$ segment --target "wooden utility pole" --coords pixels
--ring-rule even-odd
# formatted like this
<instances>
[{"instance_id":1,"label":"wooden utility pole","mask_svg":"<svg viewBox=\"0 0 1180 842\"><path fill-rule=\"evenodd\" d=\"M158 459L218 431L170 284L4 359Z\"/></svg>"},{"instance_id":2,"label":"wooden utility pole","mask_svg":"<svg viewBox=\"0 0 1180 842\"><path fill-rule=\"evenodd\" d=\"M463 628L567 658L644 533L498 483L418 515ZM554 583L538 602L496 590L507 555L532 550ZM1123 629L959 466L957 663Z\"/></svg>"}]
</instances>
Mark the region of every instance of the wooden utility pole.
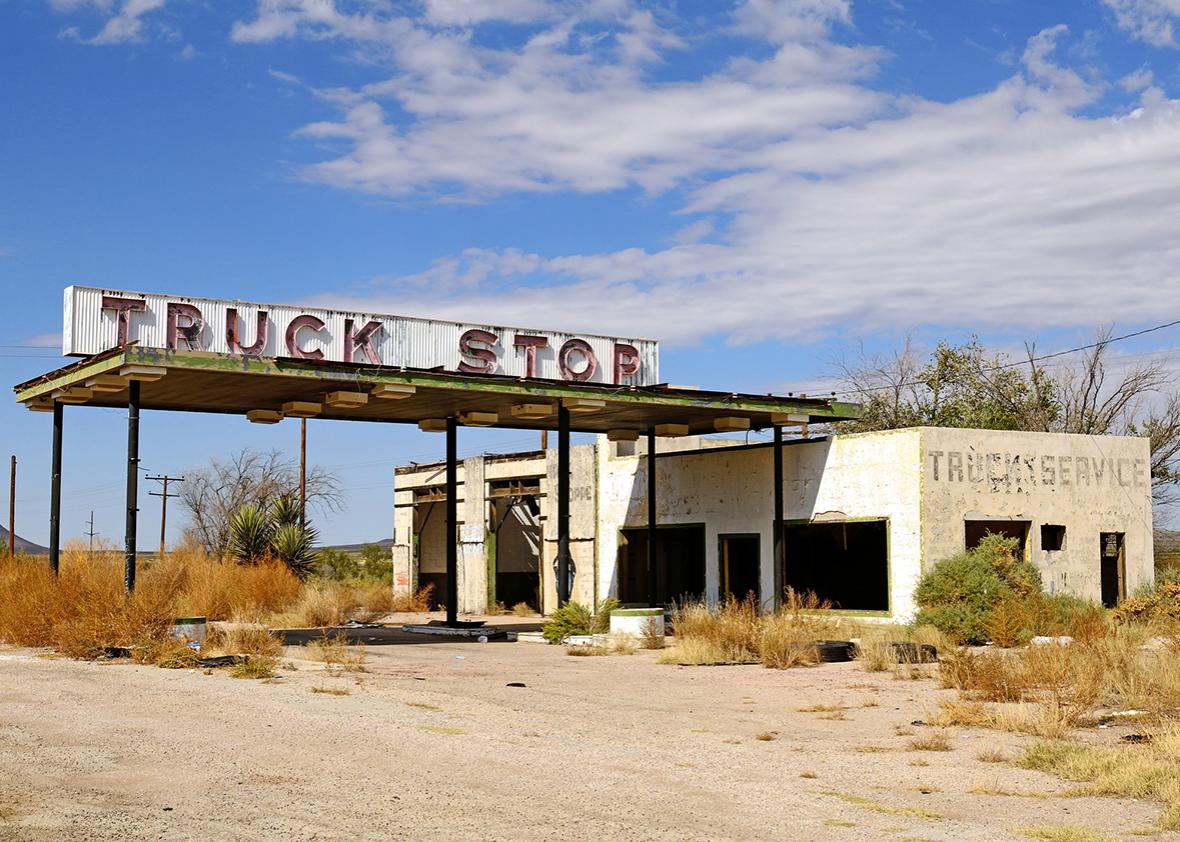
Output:
<instances>
[{"instance_id":1,"label":"wooden utility pole","mask_svg":"<svg viewBox=\"0 0 1180 842\"><path fill-rule=\"evenodd\" d=\"M8 529L9 533L8 540L8 548L10 560L15 558L15 502L17 458L12 454L10 466L10 489L9 522Z\"/></svg>"},{"instance_id":2,"label":"wooden utility pole","mask_svg":"<svg viewBox=\"0 0 1180 842\"><path fill-rule=\"evenodd\" d=\"M300 523L301 527L306 527L306 467L307 445L307 418L301 418L300 431L300 467L299 482L300 504Z\"/></svg>"},{"instance_id":3,"label":"wooden utility pole","mask_svg":"<svg viewBox=\"0 0 1180 842\"><path fill-rule=\"evenodd\" d=\"M168 487L171 482L181 482L185 481L185 477L174 477L167 475L162 475L158 476L149 476L144 478L162 483L162 491L158 492L148 492L152 496L157 496L161 498L162 502L161 527L160 535L159 554L162 557L165 551L166 522L167 512L167 501L169 497L178 497L178 494L169 494Z\"/></svg>"}]
</instances>

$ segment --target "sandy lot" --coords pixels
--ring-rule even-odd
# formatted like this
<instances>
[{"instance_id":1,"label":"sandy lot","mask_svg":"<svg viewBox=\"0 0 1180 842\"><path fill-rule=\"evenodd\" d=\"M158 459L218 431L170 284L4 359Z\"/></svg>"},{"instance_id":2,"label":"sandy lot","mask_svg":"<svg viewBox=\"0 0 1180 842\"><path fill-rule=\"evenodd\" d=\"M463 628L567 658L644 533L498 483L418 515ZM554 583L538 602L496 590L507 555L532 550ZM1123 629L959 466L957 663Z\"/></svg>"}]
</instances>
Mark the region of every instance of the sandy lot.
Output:
<instances>
[{"instance_id":1,"label":"sandy lot","mask_svg":"<svg viewBox=\"0 0 1180 842\"><path fill-rule=\"evenodd\" d=\"M131 665L71 662L27 650L0 649L0 840L257 839L719 840L724 839L1026 839L1015 827L1080 824L1115 835L1151 825L1160 809L1152 802L1064 796L1070 785L1044 774L979 759L979 752L998 746L1014 759L1024 739L1010 734L957 730L950 751L909 751L911 737L931 729L909 724L930 715L942 693L931 680L905 680L843 664L781 672L755 667L686 668L658 665L651 651L628 656L570 657L561 648L525 643L458 643L416 637L417 642L367 646L367 673L331 676L299 647L287 647L288 668L272 683ZM799 707L845 705L842 713L804 712Z\"/></svg>"}]
</instances>

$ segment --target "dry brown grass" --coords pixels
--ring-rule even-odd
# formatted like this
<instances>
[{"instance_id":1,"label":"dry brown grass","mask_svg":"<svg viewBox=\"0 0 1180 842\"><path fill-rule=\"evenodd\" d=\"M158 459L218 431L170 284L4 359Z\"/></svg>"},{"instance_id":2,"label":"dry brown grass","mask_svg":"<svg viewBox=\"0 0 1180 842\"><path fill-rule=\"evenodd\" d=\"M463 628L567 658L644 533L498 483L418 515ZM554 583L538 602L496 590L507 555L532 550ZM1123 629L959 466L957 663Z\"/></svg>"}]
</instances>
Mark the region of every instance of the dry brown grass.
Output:
<instances>
[{"instance_id":1,"label":"dry brown grass","mask_svg":"<svg viewBox=\"0 0 1180 842\"><path fill-rule=\"evenodd\" d=\"M170 580L145 576L134 595L128 599L123 590L121 557L112 550L98 551L92 556L72 545L63 553L59 577L53 577L43 559L0 559L0 640L19 645L51 647L71 657L90 659L101 657L110 646L142 645L164 638L175 616L176 584Z\"/></svg>"},{"instance_id":2,"label":"dry brown grass","mask_svg":"<svg viewBox=\"0 0 1180 842\"><path fill-rule=\"evenodd\" d=\"M275 677L275 668L278 662L275 658L264 656L248 656L230 669L230 675L235 678L250 679L271 679Z\"/></svg>"},{"instance_id":3,"label":"dry brown grass","mask_svg":"<svg viewBox=\"0 0 1180 842\"><path fill-rule=\"evenodd\" d=\"M1103 747L1060 741L1036 743L1028 748L1020 761L1020 766L1053 773L1068 780L1086 784L1074 792L1084 795L1105 795L1138 798L1154 798L1167 805L1157 824L1163 829L1172 830L1180 828L1180 725L1172 724L1152 734L1147 742L1137 744Z\"/></svg>"},{"instance_id":4,"label":"dry brown grass","mask_svg":"<svg viewBox=\"0 0 1180 842\"><path fill-rule=\"evenodd\" d=\"M433 584L429 584L413 593L394 595L390 604L389 613L423 613L429 611L432 599L433 589Z\"/></svg>"},{"instance_id":5,"label":"dry brown grass","mask_svg":"<svg viewBox=\"0 0 1180 842\"><path fill-rule=\"evenodd\" d=\"M906 745L909 751L950 751L952 747L948 734L944 731L939 730L929 732L925 734L911 738Z\"/></svg>"},{"instance_id":6,"label":"dry brown grass","mask_svg":"<svg viewBox=\"0 0 1180 842\"><path fill-rule=\"evenodd\" d=\"M800 594L788 589L781 607L773 613L761 614L756 600L752 596L740 602L732 597L714 607L700 601L680 606L672 612L676 646L661 656L660 662L686 665L707 665L760 663L771 668L781 669L817 663L818 657L814 642L833 636L838 625L830 613L830 605L817 599L814 594Z\"/></svg>"},{"instance_id":7,"label":"dry brown grass","mask_svg":"<svg viewBox=\"0 0 1180 842\"><path fill-rule=\"evenodd\" d=\"M534 616L536 613L531 606L524 602L519 602L512 606L511 614L518 617L527 617Z\"/></svg>"},{"instance_id":8,"label":"dry brown grass","mask_svg":"<svg viewBox=\"0 0 1180 842\"><path fill-rule=\"evenodd\" d=\"M1052 738L1064 737L1070 730L1093 721L1100 706L1144 711L1152 717L1172 717L1180 707L1180 654L1168 647L1144 648L1142 630L1117 628L1108 624L1104 634L1086 625L1089 620L1078 620L1075 626L1088 628L1086 641L1060 645L1038 645L1007 652L960 649L947 655L940 665L941 686L957 689L968 704L945 703L939 717L939 722L998 729ZM995 703L990 708L980 702Z\"/></svg>"},{"instance_id":9,"label":"dry brown grass","mask_svg":"<svg viewBox=\"0 0 1180 842\"><path fill-rule=\"evenodd\" d=\"M565 650L566 654L572 656L604 656L610 654L610 650L606 647L595 644L580 644L576 645L566 645Z\"/></svg>"},{"instance_id":10,"label":"dry brown grass","mask_svg":"<svg viewBox=\"0 0 1180 842\"><path fill-rule=\"evenodd\" d=\"M147 663L185 664L189 659L167 635L176 616L205 616L209 621L225 620L274 627L338 626L355 612L359 619L371 619L400 608L424 611L429 589L397 601L385 584L344 585L336 583L305 584L280 563L241 565L210 558L199 550L182 547L160 558L140 561L136 592L128 599L123 590L123 559L121 551L106 547L91 554L78 545L69 545L62 554L59 577L51 576L45 558L0 558L0 640L17 645L50 647L74 658L98 658L112 647L131 647L135 658ZM225 646L237 652L273 656L279 644L263 631L256 641L213 636L204 648L215 650Z\"/></svg>"},{"instance_id":11,"label":"dry brown grass","mask_svg":"<svg viewBox=\"0 0 1180 842\"><path fill-rule=\"evenodd\" d=\"M344 635L330 635L325 632L320 638L307 644L306 649L310 656L323 662L330 671L355 672L365 672L364 662L366 655L363 645L351 645Z\"/></svg>"}]
</instances>

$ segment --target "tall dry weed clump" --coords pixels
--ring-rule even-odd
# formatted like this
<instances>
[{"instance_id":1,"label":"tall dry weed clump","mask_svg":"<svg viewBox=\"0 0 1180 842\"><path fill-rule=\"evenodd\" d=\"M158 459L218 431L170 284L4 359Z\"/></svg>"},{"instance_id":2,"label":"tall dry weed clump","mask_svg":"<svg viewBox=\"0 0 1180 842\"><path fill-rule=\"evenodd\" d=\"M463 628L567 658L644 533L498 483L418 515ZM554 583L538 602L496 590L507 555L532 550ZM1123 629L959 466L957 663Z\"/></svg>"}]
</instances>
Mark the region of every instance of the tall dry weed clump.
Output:
<instances>
[{"instance_id":1,"label":"tall dry weed clump","mask_svg":"<svg viewBox=\"0 0 1180 842\"><path fill-rule=\"evenodd\" d=\"M165 635L175 616L176 581L168 576L145 580L130 599L124 592L122 557L112 550L100 550L92 554L72 545L62 553L58 577L54 577L43 558L20 557L0 562L0 639L18 645L51 647L71 657L94 658L101 656L110 646L127 646Z\"/></svg>"},{"instance_id":2,"label":"tall dry weed clump","mask_svg":"<svg viewBox=\"0 0 1180 842\"><path fill-rule=\"evenodd\" d=\"M767 667L781 669L818 662L816 642L831 637L836 629L836 622L830 612L830 605L809 593L803 595L787 588L782 606L774 612L763 614L752 595L741 601L731 597L713 606L703 602L692 602L676 607L671 615L676 645L661 656L661 662L685 665L704 665L761 663Z\"/></svg>"}]
</instances>

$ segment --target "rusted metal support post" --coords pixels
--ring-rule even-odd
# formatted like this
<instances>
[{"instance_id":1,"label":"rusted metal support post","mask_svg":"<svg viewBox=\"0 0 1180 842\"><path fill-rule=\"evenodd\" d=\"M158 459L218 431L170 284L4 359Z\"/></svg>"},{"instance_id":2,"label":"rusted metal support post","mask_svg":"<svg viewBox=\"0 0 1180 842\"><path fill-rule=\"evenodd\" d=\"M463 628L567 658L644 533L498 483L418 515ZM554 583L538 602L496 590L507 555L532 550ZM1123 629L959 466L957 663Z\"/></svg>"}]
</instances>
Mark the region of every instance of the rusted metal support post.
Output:
<instances>
[{"instance_id":1,"label":"rusted metal support post","mask_svg":"<svg viewBox=\"0 0 1180 842\"><path fill-rule=\"evenodd\" d=\"M457 496L457 419L453 415L446 418L446 590L445 599L448 625L456 625L458 617L458 519Z\"/></svg>"},{"instance_id":2,"label":"rusted metal support post","mask_svg":"<svg viewBox=\"0 0 1180 842\"><path fill-rule=\"evenodd\" d=\"M557 599L559 608L565 605L570 599L570 571L571 565L570 540L570 413L566 406L560 405L558 411L557 498L557 525L558 535L557 558Z\"/></svg>"},{"instance_id":3,"label":"rusted metal support post","mask_svg":"<svg viewBox=\"0 0 1180 842\"><path fill-rule=\"evenodd\" d=\"M775 425L774 430L773 461L773 504L774 508L773 539L773 568L772 572L773 594L772 605L777 608L781 603L783 597L785 566L783 535L783 508L784 504L783 483L783 441L782 426Z\"/></svg>"},{"instance_id":4,"label":"rusted metal support post","mask_svg":"<svg viewBox=\"0 0 1180 842\"><path fill-rule=\"evenodd\" d=\"M10 489L9 524L8 528L9 534L8 538L10 559L15 559L15 504L16 482L17 458L12 454L10 468Z\"/></svg>"},{"instance_id":5,"label":"rusted metal support post","mask_svg":"<svg viewBox=\"0 0 1180 842\"><path fill-rule=\"evenodd\" d=\"M136 550L139 432L140 382L132 379L128 385L128 432L126 490L125 566L125 590L129 593L134 592L136 576Z\"/></svg>"},{"instance_id":6,"label":"rusted metal support post","mask_svg":"<svg viewBox=\"0 0 1180 842\"><path fill-rule=\"evenodd\" d=\"M654 427L647 430L647 453L646 457L647 477L647 561L648 599L649 605L654 607L657 603L658 593L657 570L657 540L656 451L656 438Z\"/></svg>"},{"instance_id":7,"label":"rusted metal support post","mask_svg":"<svg viewBox=\"0 0 1180 842\"><path fill-rule=\"evenodd\" d=\"M63 404L54 400L53 407L53 435L51 471L51 496L49 550L49 562L51 570L56 577L59 571L60 547L61 482L63 420Z\"/></svg>"}]
</instances>

